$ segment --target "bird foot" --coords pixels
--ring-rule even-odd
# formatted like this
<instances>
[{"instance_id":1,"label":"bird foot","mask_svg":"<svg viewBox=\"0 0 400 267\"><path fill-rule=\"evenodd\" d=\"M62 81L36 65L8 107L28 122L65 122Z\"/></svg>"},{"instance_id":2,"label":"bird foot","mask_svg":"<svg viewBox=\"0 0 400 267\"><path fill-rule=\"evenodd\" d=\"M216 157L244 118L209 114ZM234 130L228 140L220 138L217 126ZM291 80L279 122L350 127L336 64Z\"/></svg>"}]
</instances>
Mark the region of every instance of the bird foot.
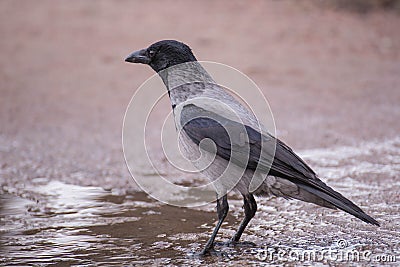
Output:
<instances>
[{"instance_id":1,"label":"bird foot","mask_svg":"<svg viewBox=\"0 0 400 267\"><path fill-rule=\"evenodd\" d=\"M227 256L227 253L222 251L218 251L216 250L212 247L213 248L206 248L201 251L201 252L193 254L194 257L202 258L204 257L211 256L222 257Z\"/></svg>"},{"instance_id":2,"label":"bird foot","mask_svg":"<svg viewBox=\"0 0 400 267\"><path fill-rule=\"evenodd\" d=\"M239 241L229 240L231 241L223 242L216 242L215 244L219 246L230 247L241 247L246 248L250 247L254 247L258 246L254 243L249 241L237 242Z\"/></svg>"}]
</instances>

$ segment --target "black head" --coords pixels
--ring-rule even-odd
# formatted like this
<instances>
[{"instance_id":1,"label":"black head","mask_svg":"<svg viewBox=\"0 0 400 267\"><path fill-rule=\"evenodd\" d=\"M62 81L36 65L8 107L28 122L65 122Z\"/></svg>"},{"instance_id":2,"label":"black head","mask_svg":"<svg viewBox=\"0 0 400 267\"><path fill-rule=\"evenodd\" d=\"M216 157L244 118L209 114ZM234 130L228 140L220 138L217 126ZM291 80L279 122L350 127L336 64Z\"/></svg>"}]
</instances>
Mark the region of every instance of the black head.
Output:
<instances>
[{"instance_id":1,"label":"black head","mask_svg":"<svg viewBox=\"0 0 400 267\"><path fill-rule=\"evenodd\" d=\"M197 61L191 50L186 44L179 42L175 40L163 40L153 44L147 48L142 50L136 51L129 55L125 60L126 62L148 64L154 70L158 72L169 67L179 64L193 61Z\"/></svg>"}]
</instances>

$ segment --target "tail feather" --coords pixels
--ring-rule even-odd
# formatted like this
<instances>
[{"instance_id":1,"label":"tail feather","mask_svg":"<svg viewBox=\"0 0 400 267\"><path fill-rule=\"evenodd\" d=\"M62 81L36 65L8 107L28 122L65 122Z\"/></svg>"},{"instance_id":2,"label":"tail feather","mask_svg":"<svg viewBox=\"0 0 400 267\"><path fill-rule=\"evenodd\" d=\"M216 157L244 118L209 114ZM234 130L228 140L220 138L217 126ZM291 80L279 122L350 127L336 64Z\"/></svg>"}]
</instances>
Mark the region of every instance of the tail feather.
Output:
<instances>
[{"instance_id":1,"label":"tail feather","mask_svg":"<svg viewBox=\"0 0 400 267\"><path fill-rule=\"evenodd\" d=\"M320 198L338 208L354 216L367 223L379 226L381 225L378 222L370 216L365 213L362 209L346 198L339 193L335 191L320 180L318 178L318 187L313 187L312 185L300 183L296 183L297 186L306 191ZM322 187L325 190L318 189Z\"/></svg>"}]
</instances>

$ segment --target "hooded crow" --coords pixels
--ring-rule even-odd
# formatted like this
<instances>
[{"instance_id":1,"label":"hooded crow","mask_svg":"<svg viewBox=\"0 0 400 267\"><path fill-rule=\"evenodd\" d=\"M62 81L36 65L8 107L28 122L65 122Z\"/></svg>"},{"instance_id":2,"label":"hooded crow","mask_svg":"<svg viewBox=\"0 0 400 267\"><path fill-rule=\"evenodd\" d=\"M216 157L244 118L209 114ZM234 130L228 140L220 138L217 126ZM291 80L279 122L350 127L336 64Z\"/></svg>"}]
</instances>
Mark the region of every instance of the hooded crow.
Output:
<instances>
[{"instance_id":1,"label":"hooded crow","mask_svg":"<svg viewBox=\"0 0 400 267\"><path fill-rule=\"evenodd\" d=\"M204 151L212 155L209 165L205 168L197 165L213 182L217 195L217 204L218 222L211 236L200 254L207 255L214 251L214 241L219 229L229 210L227 195L230 189L234 189L241 193L244 199L244 217L237 231L230 241L231 245L237 244L245 228L256 213L257 205L254 196L280 196L288 199L292 198L316 204L327 208L340 209L354 216L367 223L379 226L377 221L365 213L355 204L334 190L319 179L314 171L288 146L270 134L258 121L254 114L223 87L215 83L213 79L197 60L189 47L183 43L173 40L164 40L155 43L144 49L132 53L125 60L126 62L147 64L160 76L167 88L173 111L180 142L184 148L183 152L196 166ZM203 142L209 139L213 142Z\"/></svg>"}]
</instances>

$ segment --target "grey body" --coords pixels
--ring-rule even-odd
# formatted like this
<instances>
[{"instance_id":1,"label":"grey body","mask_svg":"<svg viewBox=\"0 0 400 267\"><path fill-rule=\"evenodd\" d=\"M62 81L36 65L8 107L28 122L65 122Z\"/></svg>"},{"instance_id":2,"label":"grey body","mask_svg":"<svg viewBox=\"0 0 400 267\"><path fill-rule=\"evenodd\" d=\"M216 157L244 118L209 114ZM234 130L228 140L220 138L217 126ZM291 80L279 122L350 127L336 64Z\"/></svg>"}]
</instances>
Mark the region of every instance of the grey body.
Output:
<instances>
[{"instance_id":1,"label":"grey body","mask_svg":"<svg viewBox=\"0 0 400 267\"><path fill-rule=\"evenodd\" d=\"M180 123L181 119L180 116L188 109L188 105L193 104L201 108L221 114L221 113L235 121L258 130L266 134L269 132L257 119L255 115L224 88L216 83L201 66L199 62L192 62L174 66L159 73L163 80L169 92L169 96L174 110L174 115L177 129L183 129L178 131L180 144L183 149L184 156L194 162L201 157L201 152L198 145L189 137L184 127ZM255 171L251 169L246 169L240 177L229 177L220 183L215 184L218 197L225 194L232 188L244 195L253 194L258 195L269 196L273 195L278 197L293 198L313 203L330 208L335 208L333 205L314 195L302 189L294 183L286 179L268 175L268 165L266 171L258 173L263 181L261 185L254 190L250 190L250 184L255 175ZM209 167L203 170L201 173L214 182L227 169L229 161L211 151L209 157L216 156ZM230 168L232 176L240 174L241 168L236 171ZM314 173L311 173L311 178L318 179ZM271 142L276 141L272 137ZM222 106L217 104L222 102ZM231 114L233 109L234 114Z\"/></svg>"}]
</instances>

